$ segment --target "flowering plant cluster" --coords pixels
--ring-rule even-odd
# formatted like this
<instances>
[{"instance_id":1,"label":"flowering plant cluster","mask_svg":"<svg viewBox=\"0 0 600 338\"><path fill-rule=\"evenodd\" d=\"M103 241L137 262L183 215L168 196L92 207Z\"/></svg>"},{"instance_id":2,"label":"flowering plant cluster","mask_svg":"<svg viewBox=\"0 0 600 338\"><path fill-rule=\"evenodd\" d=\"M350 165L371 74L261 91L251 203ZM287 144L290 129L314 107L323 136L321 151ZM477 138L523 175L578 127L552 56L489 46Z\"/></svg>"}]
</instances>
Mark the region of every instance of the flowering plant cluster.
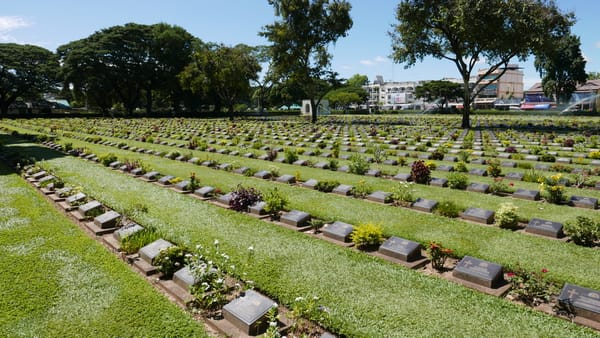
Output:
<instances>
[{"instance_id":1,"label":"flowering plant cluster","mask_svg":"<svg viewBox=\"0 0 600 338\"><path fill-rule=\"evenodd\" d=\"M188 258L189 250L182 246L172 246L161 250L157 256L153 260L153 265L157 266L159 272L162 272L165 278L171 278L176 271L184 267L186 263L186 259Z\"/></svg>"},{"instance_id":2,"label":"flowering plant cluster","mask_svg":"<svg viewBox=\"0 0 600 338\"><path fill-rule=\"evenodd\" d=\"M448 257L452 256L453 250L448 248L444 248L442 244L431 240L427 247L427 252L431 261L433 268L437 270L443 270L446 261Z\"/></svg>"},{"instance_id":3,"label":"flowering plant cluster","mask_svg":"<svg viewBox=\"0 0 600 338\"><path fill-rule=\"evenodd\" d=\"M564 199L564 191L565 187L562 180L561 181L562 175L559 173L547 177L543 177L539 178L538 182L540 183L540 190L542 193L546 193L546 197L549 202L557 204L561 203Z\"/></svg>"},{"instance_id":4,"label":"flowering plant cluster","mask_svg":"<svg viewBox=\"0 0 600 338\"><path fill-rule=\"evenodd\" d=\"M507 279L512 287L510 294L517 299L530 306L536 306L541 304L550 302L552 296L557 293L557 288L555 284L545 278L545 277L549 270L543 269L539 272L528 272L518 267L514 271L507 273Z\"/></svg>"}]
</instances>

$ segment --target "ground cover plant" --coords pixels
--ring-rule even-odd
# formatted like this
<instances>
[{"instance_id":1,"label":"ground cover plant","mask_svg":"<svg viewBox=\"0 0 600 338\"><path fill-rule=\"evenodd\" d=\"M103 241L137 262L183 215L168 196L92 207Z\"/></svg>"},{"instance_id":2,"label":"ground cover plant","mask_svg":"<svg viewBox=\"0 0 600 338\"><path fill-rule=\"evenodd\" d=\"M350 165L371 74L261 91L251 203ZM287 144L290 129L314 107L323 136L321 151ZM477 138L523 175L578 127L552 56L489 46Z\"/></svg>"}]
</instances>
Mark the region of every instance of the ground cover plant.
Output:
<instances>
[{"instance_id":1,"label":"ground cover plant","mask_svg":"<svg viewBox=\"0 0 600 338\"><path fill-rule=\"evenodd\" d=\"M383 336L397 334L475 334L484 335L506 333L514 334L577 335L592 334L591 331L539 313L532 312L504 300L483 295L443 280L424 276L417 272L370 258L363 254L330 244L245 215L219 208L113 171L107 168L74 158L62 157L45 161L68 183L86 181L86 191L109 205L129 207L141 202L148 206L148 212L140 215L140 223L155 226L177 242L190 245L196 242L208 247L218 238L223 252L229 252L231 263L244 268L245 278L253 280L256 287L277 297L280 302L291 305L298 296L314 295L320 298L330 313L325 324L336 332L352 336ZM485 328L477 324L484 318L494 318ZM248 249L252 245L254 249L252 264L248 264ZM436 294L436 306L431 308L431 294ZM404 299L402 307L393 299ZM431 325L430 318L436 318L437 325ZM131 194L119 194L124 188ZM418 316L423 321L413 321ZM388 320L391 313L395 320ZM454 326L459 319L461 326ZM324 263L322 257L329 257ZM190 219L195 220L190 227Z\"/></svg>"},{"instance_id":2,"label":"ground cover plant","mask_svg":"<svg viewBox=\"0 0 600 338\"><path fill-rule=\"evenodd\" d=\"M16 174L11 172L4 164L0 164L1 211L0 216L0 263L2 270L0 277L0 287L3 291L0 300L0 335L4 337L31 336L50 337L105 336L206 336L202 324L198 323L159 293L140 277L98 243L86 235L66 217L61 214Z\"/></svg>"}]
</instances>

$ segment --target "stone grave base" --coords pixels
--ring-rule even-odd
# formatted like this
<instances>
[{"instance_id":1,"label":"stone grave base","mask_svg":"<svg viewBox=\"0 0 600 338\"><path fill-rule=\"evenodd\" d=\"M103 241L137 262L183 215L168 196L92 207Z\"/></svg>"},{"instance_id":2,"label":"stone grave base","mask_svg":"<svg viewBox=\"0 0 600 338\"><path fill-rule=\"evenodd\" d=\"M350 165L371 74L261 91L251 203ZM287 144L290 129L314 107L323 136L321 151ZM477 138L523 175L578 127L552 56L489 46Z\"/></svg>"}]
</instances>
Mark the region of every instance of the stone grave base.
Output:
<instances>
[{"instance_id":1,"label":"stone grave base","mask_svg":"<svg viewBox=\"0 0 600 338\"><path fill-rule=\"evenodd\" d=\"M71 214L76 220L80 222L90 218L91 217L86 216L83 214L78 210L74 210L75 211L71 211L70 215Z\"/></svg>"},{"instance_id":2,"label":"stone grave base","mask_svg":"<svg viewBox=\"0 0 600 338\"><path fill-rule=\"evenodd\" d=\"M349 247L354 247L354 243L352 242L345 242L334 239L326 236L321 232L317 234L311 233L313 232L307 232L310 234L319 239L327 241L334 244L341 245L341 246L351 248Z\"/></svg>"},{"instance_id":3,"label":"stone grave base","mask_svg":"<svg viewBox=\"0 0 600 338\"><path fill-rule=\"evenodd\" d=\"M98 236L102 236L106 234L110 234L118 229L118 227L104 228L102 228L98 226L93 222L86 222L85 221L84 226L95 235Z\"/></svg>"},{"instance_id":4,"label":"stone grave base","mask_svg":"<svg viewBox=\"0 0 600 338\"><path fill-rule=\"evenodd\" d=\"M180 305L185 306L190 302L194 300L194 298L188 290L186 290L171 280L161 280L157 283L161 288L175 298Z\"/></svg>"},{"instance_id":5,"label":"stone grave base","mask_svg":"<svg viewBox=\"0 0 600 338\"><path fill-rule=\"evenodd\" d=\"M128 256L128 259L132 261L133 266L146 276L152 275L158 272L157 267L154 266L148 263L140 258L138 254L134 256Z\"/></svg>"},{"instance_id":6,"label":"stone grave base","mask_svg":"<svg viewBox=\"0 0 600 338\"><path fill-rule=\"evenodd\" d=\"M120 250L120 242L114 237L112 233L108 234L106 234L102 236L102 240L111 250L115 251L115 252Z\"/></svg>"},{"instance_id":7,"label":"stone grave base","mask_svg":"<svg viewBox=\"0 0 600 338\"><path fill-rule=\"evenodd\" d=\"M469 288L494 296L498 297L502 297L507 294L511 287L510 283L506 282L502 285L497 288L490 288L452 276L452 271L447 271L442 274L444 278L451 281Z\"/></svg>"},{"instance_id":8,"label":"stone grave base","mask_svg":"<svg viewBox=\"0 0 600 338\"><path fill-rule=\"evenodd\" d=\"M376 251L369 253L370 254L377 257L388 261L394 263L399 264L410 269L419 269L426 265L426 264L430 262L430 261L427 257L423 256L419 259L411 262L401 260L381 253Z\"/></svg>"},{"instance_id":9,"label":"stone grave base","mask_svg":"<svg viewBox=\"0 0 600 338\"><path fill-rule=\"evenodd\" d=\"M203 197L196 194L193 194L189 195L201 201L208 201L213 199L213 197Z\"/></svg>"},{"instance_id":10,"label":"stone grave base","mask_svg":"<svg viewBox=\"0 0 600 338\"><path fill-rule=\"evenodd\" d=\"M170 188L170 190L171 190L181 194L189 194L192 192L190 191L189 191L178 189L174 187Z\"/></svg>"},{"instance_id":11,"label":"stone grave base","mask_svg":"<svg viewBox=\"0 0 600 338\"><path fill-rule=\"evenodd\" d=\"M52 201L56 203L61 202L65 200L64 198L59 196L55 194L50 194L52 195L48 195L48 196Z\"/></svg>"},{"instance_id":12,"label":"stone grave base","mask_svg":"<svg viewBox=\"0 0 600 338\"><path fill-rule=\"evenodd\" d=\"M45 188L41 188L40 190L43 194L48 195L53 194L54 192L54 190L52 190Z\"/></svg>"},{"instance_id":13,"label":"stone grave base","mask_svg":"<svg viewBox=\"0 0 600 338\"><path fill-rule=\"evenodd\" d=\"M60 201L58 204L62 209L68 212L71 211L75 210L78 207L76 206L72 206L65 201Z\"/></svg>"},{"instance_id":14,"label":"stone grave base","mask_svg":"<svg viewBox=\"0 0 600 338\"><path fill-rule=\"evenodd\" d=\"M301 232L305 232L311 229L311 227L310 225L298 227L298 226L287 224L280 221L275 221L274 223L285 228L295 231ZM269 215L267 215L265 216L269 217Z\"/></svg>"},{"instance_id":15,"label":"stone grave base","mask_svg":"<svg viewBox=\"0 0 600 338\"><path fill-rule=\"evenodd\" d=\"M220 207L227 209L228 209L232 208L227 204L220 202L221 201L210 199L212 200L208 200L208 202Z\"/></svg>"},{"instance_id":16,"label":"stone grave base","mask_svg":"<svg viewBox=\"0 0 600 338\"><path fill-rule=\"evenodd\" d=\"M230 322L224 319L206 318L205 321L214 328L222 334L227 337L234 337L243 338L258 337L256 336L247 334L236 327ZM282 322L283 321L278 321L278 325L279 331L283 336L283 332L287 331L289 326Z\"/></svg>"}]
</instances>

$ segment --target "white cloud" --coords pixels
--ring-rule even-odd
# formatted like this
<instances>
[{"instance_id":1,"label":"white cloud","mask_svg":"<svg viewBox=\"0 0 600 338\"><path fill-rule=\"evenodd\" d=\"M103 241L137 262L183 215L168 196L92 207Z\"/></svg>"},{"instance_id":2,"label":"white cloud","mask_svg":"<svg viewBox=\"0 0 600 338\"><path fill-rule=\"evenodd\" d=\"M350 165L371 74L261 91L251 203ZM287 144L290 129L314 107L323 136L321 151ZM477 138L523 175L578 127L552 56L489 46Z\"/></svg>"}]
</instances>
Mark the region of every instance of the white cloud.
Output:
<instances>
[{"instance_id":1,"label":"white cloud","mask_svg":"<svg viewBox=\"0 0 600 338\"><path fill-rule=\"evenodd\" d=\"M596 48L600 48L600 41L596 41L598 42L595 42L595 46Z\"/></svg>"},{"instance_id":2,"label":"white cloud","mask_svg":"<svg viewBox=\"0 0 600 338\"><path fill-rule=\"evenodd\" d=\"M359 60L360 64L371 67L383 63L388 63L389 61L386 57L380 56L376 56L375 58L367 60Z\"/></svg>"},{"instance_id":3,"label":"white cloud","mask_svg":"<svg viewBox=\"0 0 600 338\"><path fill-rule=\"evenodd\" d=\"M374 66L375 64L376 63L370 60L359 60L360 64L368 66Z\"/></svg>"},{"instance_id":4,"label":"white cloud","mask_svg":"<svg viewBox=\"0 0 600 338\"><path fill-rule=\"evenodd\" d=\"M0 16L0 41L5 42L15 42L15 38L10 35L10 32L22 28L27 27L31 25L25 18L16 16Z\"/></svg>"},{"instance_id":5,"label":"white cloud","mask_svg":"<svg viewBox=\"0 0 600 338\"><path fill-rule=\"evenodd\" d=\"M381 56L377 56L374 60L376 61L374 62L381 63L385 63L389 62L389 59L385 57Z\"/></svg>"}]
</instances>

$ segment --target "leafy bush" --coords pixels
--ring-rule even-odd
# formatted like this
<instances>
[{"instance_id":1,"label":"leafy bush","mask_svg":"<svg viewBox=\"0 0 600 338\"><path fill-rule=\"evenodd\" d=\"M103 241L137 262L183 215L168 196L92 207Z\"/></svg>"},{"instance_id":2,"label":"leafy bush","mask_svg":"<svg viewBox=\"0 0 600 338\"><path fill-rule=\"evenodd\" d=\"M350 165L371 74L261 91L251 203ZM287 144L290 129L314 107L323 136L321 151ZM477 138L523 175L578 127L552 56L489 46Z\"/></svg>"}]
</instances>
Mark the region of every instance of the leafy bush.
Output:
<instances>
[{"instance_id":1,"label":"leafy bush","mask_svg":"<svg viewBox=\"0 0 600 338\"><path fill-rule=\"evenodd\" d=\"M366 159L365 159L361 156L357 154L355 154L350 158L349 169L350 172L359 175L363 175L369 170L370 166Z\"/></svg>"},{"instance_id":2,"label":"leafy bush","mask_svg":"<svg viewBox=\"0 0 600 338\"><path fill-rule=\"evenodd\" d=\"M290 148L286 148L284 151L284 162L290 164L291 164L298 160L298 154L294 150Z\"/></svg>"},{"instance_id":3,"label":"leafy bush","mask_svg":"<svg viewBox=\"0 0 600 338\"><path fill-rule=\"evenodd\" d=\"M373 187L364 180L360 180L357 185L356 185L352 188L351 193L354 197L359 198L365 198L365 197L373 192Z\"/></svg>"},{"instance_id":4,"label":"leafy bush","mask_svg":"<svg viewBox=\"0 0 600 338\"><path fill-rule=\"evenodd\" d=\"M431 179L430 173L430 169L425 165L424 161L420 160L413 162L411 166L411 176L413 181L417 183L424 184L428 184Z\"/></svg>"},{"instance_id":5,"label":"leafy bush","mask_svg":"<svg viewBox=\"0 0 600 338\"><path fill-rule=\"evenodd\" d=\"M572 139L568 138L563 141L563 147L573 147L575 143L576 142Z\"/></svg>"},{"instance_id":6,"label":"leafy bush","mask_svg":"<svg viewBox=\"0 0 600 338\"><path fill-rule=\"evenodd\" d=\"M455 166L454 165L455 171L459 172L463 172L463 173L468 171L467 166L466 168L466 163L464 161L461 161L457 162Z\"/></svg>"},{"instance_id":7,"label":"leafy bush","mask_svg":"<svg viewBox=\"0 0 600 338\"><path fill-rule=\"evenodd\" d=\"M448 182L448 187L452 188L453 189L458 189L465 190L468 184L468 177L466 174L458 172L452 172L447 175Z\"/></svg>"},{"instance_id":8,"label":"leafy bush","mask_svg":"<svg viewBox=\"0 0 600 338\"><path fill-rule=\"evenodd\" d=\"M501 170L502 172L500 161L497 159L491 159L487 161L488 166L487 168L487 172L490 176L495 177L499 177L501 174Z\"/></svg>"},{"instance_id":9,"label":"leafy bush","mask_svg":"<svg viewBox=\"0 0 600 338\"><path fill-rule=\"evenodd\" d=\"M240 185L239 184L233 192L232 190L231 200L230 198L229 204L232 209L239 212L243 212L247 211L249 207L260 201L261 201L261 193L257 190L253 188L246 188Z\"/></svg>"},{"instance_id":10,"label":"leafy bush","mask_svg":"<svg viewBox=\"0 0 600 338\"><path fill-rule=\"evenodd\" d=\"M328 165L329 165L329 169L333 171L336 171L338 168L339 163L337 159L330 159Z\"/></svg>"},{"instance_id":11,"label":"leafy bush","mask_svg":"<svg viewBox=\"0 0 600 338\"><path fill-rule=\"evenodd\" d=\"M533 168L524 173L524 175L522 181L527 182L538 182L539 184L540 179L542 179L544 178L543 174L542 174L538 172L534 169Z\"/></svg>"},{"instance_id":12,"label":"leafy bush","mask_svg":"<svg viewBox=\"0 0 600 338\"><path fill-rule=\"evenodd\" d=\"M170 279L176 271L184 267L189 251L186 247L180 246L175 245L164 249L160 251L158 255L154 258L152 264L157 267L159 272L162 272L165 278Z\"/></svg>"},{"instance_id":13,"label":"leafy bush","mask_svg":"<svg viewBox=\"0 0 600 338\"><path fill-rule=\"evenodd\" d=\"M120 246L121 246L121 250L127 254L132 254L137 252L143 247L159 239L161 236L155 228L151 227L146 227L141 230L121 239Z\"/></svg>"},{"instance_id":14,"label":"leafy bush","mask_svg":"<svg viewBox=\"0 0 600 338\"><path fill-rule=\"evenodd\" d=\"M436 162L435 162L431 160L427 160L426 162L425 160L425 165L431 170L436 170L437 166Z\"/></svg>"},{"instance_id":15,"label":"leafy bush","mask_svg":"<svg viewBox=\"0 0 600 338\"><path fill-rule=\"evenodd\" d=\"M490 193L495 194L507 193L511 193L513 189L512 188L513 183L510 183L510 185L505 183L503 178L501 177L495 177L489 189Z\"/></svg>"},{"instance_id":16,"label":"leafy bush","mask_svg":"<svg viewBox=\"0 0 600 338\"><path fill-rule=\"evenodd\" d=\"M556 160L555 156L550 154L549 154L546 153L539 156L539 160L543 162L555 162Z\"/></svg>"},{"instance_id":17,"label":"leafy bush","mask_svg":"<svg viewBox=\"0 0 600 338\"><path fill-rule=\"evenodd\" d=\"M569 173L573 171L573 168L570 166L558 163L557 163L550 166L550 170L556 172Z\"/></svg>"},{"instance_id":18,"label":"leafy bush","mask_svg":"<svg viewBox=\"0 0 600 338\"><path fill-rule=\"evenodd\" d=\"M289 201L276 187L267 191L264 196L264 200L265 204L264 209L273 219L277 219L280 212L284 210L289 205Z\"/></svg>"},{"instance_id":19,"label":"leafy bush","mask_svg":"<svg viewBox=\"0 0 600 338\"><path fill-rule=\"evenodd\" d=\"M110 163L117 161L117 156L112 153L107 153L109 154L104 154L99 157L99 162L105 166L109 166Z\"/></svg>"},{"instance_id":20,"label":"leafy bush","mask_svg":"<svg viewBox=\"0 0 600 338\"><path fill-rule=\"evenodd\" d=\"M330 192L334 189L341 184L337 181L329 180L325 181L320 181L316 184L315 189L322 192Z\"/></svg>"},{"instance_id":21,"label":"leafy bush","mask_svg":"<svg viewBox=\"0 0 600 338\"><path fill-rule=\"evenodd\" d=\"M356 226L350 235L351 240L359 249L372 248L381 244L384 240L382 226L369 222L370 223L360 224Z\"/></svg>"},{"instance_id":22,"label":"leafy bush","mask_svg":"<svg viewBox=\"0 0 600 338\"><path fill-rule=\"evenodd\" d=\"M309 224L314 233L318 233L320 230L326 223L325 221L317 218L311 218L311 221L310 219Z\"/></svg>"},{"instance_id":23,"label":"leafy bush","mask_svg":"<svg viewBox=\"0 0 600 338\"><path fill-rule=\"evenodd\" d=\"M588 155L589 158L592 159L600 159L600 151L591 151Z\"/></svg>"},{"instance_id":24,"label":"leafy bush","mask_svg":"<svg viewBox=\"0 0 600 338\"><path fill-rule=\"evenodd\" d=\"M564 195L564 191L565 187L561 179L561 173L547 177L543 177L539 179L540 186L540 190L544 193L545 198L551 203L557 204L562 203L565 198Z\"/></svg>"},{"instance_id":25,"label":"leafy bush","mask_svg":"<svg viewBox=\"0 0 600 338\"><path fill-rule=\"evenodd\" d=\"M438 215L453 218L458 217L460 213L465 209L461 206L452 201L446 200L448 201L443 201L437 204L437 205L434 210L434 213Z\"/></svg>"},{"instance_id":26,"label":"leafy bush","mask_svg":"<svg viewBox=\"0 0 600 338\"><path fill-rule=\"evenodd\" d=\"M564 229L565 233L570 236L571 239L575 244L588 247L592 247L596 245L596 244L600 238L600 223L588 217L584 216L577 216L575 221L570 221L565 223Z\"/></svg>"},{"instance_id":27,"label":"leafy bush","mask_svg":"<svg viewBox=\"0 0 600 338\"><path fill-rule=\"evenodd\" d=\"M452 249L444 248L442 244L434 241L430 241L428 245L426 250L431 261L433 268L437 270L443 270L447 258L452 256L453 252Z\"/></svg>"},{"instance_id":28,"label":"leafy bush","mask_svg":"<svg viewBox=\"0 0 600 338\"><path fill-rule=\"evenodd\" d=\"M495 214L495 224L501 228L508 229L514 229L518 227L519 217L517 213L518 207L513 204L509 202L501 204L499 208Z\"/></svg>"},{"instance_id":29,"label":"leafy bush","mask_svg":"<svg viewBox=\"0 0 600 338\"><path fill-rule=\"evenodd\" d=\"M413 194L414 190L412 186L414 184L411 182L400 182L392 191L391 199L395 204L403 206L410 206L416 199Z\"/></svg>"},{"instance_id":30,"label":"leafy bush","mask_svg":"<svg viewBox=\"0 0 600 338\"><path fill-rule=\"evenodd\" d=\"M517 167L521 169L532 169L533 167L533 165L531 163L527 162L519 162L518 164L517 162Z\"/></svg>"},{"instance_id":31,"label":"leafy bush","mask_svg":"<svg viewBox=\"0 0 600 338\"><path fill-rule=\"evenodd\" d=\"M219 252L218 247L216 243L214 251L204 248L200 245L197 246L197 252L194 252L189 259L189 266L190 272L194 278L195 283L190 289L191 294L195 297L195 305L205 311L209 314L223 306L227 301L227 296L232 288L225 282L227 278L227 267L230 266L229 261L229 255Z\"/></svg>"},{"instance_id":32,"label":"leafy bush","mask_svg":"<svg viewBox=\"0 0 600 338\"><path fill-rule=\"evenodd\" d=\"M530 306L536 306L542 303L548 303L558 292L557 286L552 282L545 279L545 275L549 270L543 269L538 273L526 271L518 267L512 271L507 273L507 279L511 285L510 295Z\"/></svg>"}]
</instances>

